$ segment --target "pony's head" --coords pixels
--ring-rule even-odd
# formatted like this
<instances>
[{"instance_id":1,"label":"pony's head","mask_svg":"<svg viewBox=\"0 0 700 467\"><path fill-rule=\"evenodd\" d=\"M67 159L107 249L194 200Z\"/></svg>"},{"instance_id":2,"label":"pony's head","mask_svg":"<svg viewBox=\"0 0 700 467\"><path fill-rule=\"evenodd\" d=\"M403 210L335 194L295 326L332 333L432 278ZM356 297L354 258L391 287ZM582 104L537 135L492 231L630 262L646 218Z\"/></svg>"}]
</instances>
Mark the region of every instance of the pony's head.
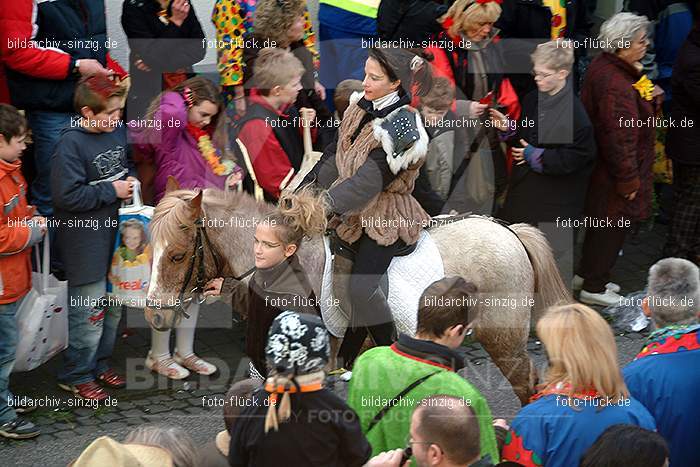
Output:
<instances>
[{"instance_id":1,"label":"pony's head","mask_svg":"<svg viewBox=\"0 0 700 467\"><path fill-rule=\"evenodd\" d=\"M219 271L219 259L213 245L209 241L204 229L203 190L180 190L174 178L170 177L166 189L166 194L157 205L150 225L153 250L153 261L145 317L153 327L160 330L169 329L177 325L190 302L196 298L198 290L208 278L214 277Z\"/></svg>"}]
</instances>

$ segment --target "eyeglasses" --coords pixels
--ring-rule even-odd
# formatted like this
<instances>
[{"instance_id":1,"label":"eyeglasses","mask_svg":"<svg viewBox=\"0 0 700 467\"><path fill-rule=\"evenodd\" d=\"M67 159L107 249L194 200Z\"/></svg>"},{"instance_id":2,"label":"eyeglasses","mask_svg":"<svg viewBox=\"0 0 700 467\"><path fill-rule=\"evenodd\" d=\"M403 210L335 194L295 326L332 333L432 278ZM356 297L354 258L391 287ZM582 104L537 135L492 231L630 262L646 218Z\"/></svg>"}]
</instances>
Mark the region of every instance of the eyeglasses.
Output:
<instances>
[{"instance_id":1,"label":"eyeglasses","mask_svg":"<svg viewBox=\"0 0 700 467\"><path fill-rule=\"evenodd\" d=\"M403 458L399 465L402 465L413 456L413 451L412 444L420 444L433 445L437 446L440 450L442 455L443 451L440 445L434 442L430 441L414 441L409 434L406 438L405 443L406 446L403 452Z\"/></svg>"},{"instance_id":2,"label":"eyeglasses","mask_svg":"<svg viewBox=\"0 0 700 467\"><path fill-rule=\"evenodd\" d=\"M534 78L538 78L538 77L543 79L551 76L557 73L558 72L547 73L549 74L540 73L536 72L533 70L532 69L531 74Z\"/></svg>"}]
</instances>

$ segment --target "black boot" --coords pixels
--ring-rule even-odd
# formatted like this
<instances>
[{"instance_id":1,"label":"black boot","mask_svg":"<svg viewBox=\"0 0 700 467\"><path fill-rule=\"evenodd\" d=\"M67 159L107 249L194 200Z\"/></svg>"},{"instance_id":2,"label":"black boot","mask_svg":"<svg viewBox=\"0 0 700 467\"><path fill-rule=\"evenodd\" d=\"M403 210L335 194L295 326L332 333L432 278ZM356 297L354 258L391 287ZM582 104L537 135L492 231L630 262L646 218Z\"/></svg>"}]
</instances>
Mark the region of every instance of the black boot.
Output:
<instances>
[{"instance_id":1,"label":"black boot","mask_svg":"<svg viewBox=\"0 0 700 467\"><path fill-rule=\"evenodd\" d=\"M367 328L363 326L359 326L355 328L348 328L345 334L340 348L338 354L340 360L339 363L343 368L350 370L361 349L367 335Z\"/></svg>"},{"instance_id":2,"label":"black boot","mask_svg":"<svg viewBox=\"0 0 700 467\"><path fill-rule=\"evenodd\" d=\"M388 346L393 344L397 339L397 333L393 322L389 322L367 327L370 335L376 346Z\"/></svg>"}]
</instances>

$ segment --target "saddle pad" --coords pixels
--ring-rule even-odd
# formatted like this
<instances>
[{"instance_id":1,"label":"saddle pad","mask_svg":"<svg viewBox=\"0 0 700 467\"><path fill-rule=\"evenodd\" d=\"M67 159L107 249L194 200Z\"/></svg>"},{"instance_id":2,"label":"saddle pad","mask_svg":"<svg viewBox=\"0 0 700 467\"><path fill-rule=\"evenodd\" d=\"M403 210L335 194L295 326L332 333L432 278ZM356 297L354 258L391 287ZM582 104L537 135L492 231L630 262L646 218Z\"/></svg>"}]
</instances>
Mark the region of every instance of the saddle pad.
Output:
<instances>
[{"instance_id":1,"label":"saddle pad","mask_svg":"<svg viewBox=\"0 0 700 467\"><path fill-rule=\"evenodd\" d=\"M418 303L422 292L435 281L444 277L444 267L439 251L434 241L428 232L424 230L421 234L414 252L409 255L394 258L388 270L389 288L388 302L393 314L398 331L413 336L416 332ZM337 337L342 337L349 322L349 316L338 306L333 294L332 261L329 238L324 236L325 258L324 272L321 290L321 311L324 322L329 332Z\"/></svg>"},{"instance_id":2,"label":"saddle pad","mask_svg":"<svg viewBox=\"0 0 700 467\"><path fill-rule=\"evenodd\" d=\"M330 239L327 235L323 237L325 253L325 261L321 289L320 305L322 318L327 329L333 336L342 338L349 323L349 316L340 307L334 297L332 252L330 246Z\"/></svg>"},{"instance_id":3,"label":"saddle pad","mask_svg":"<svg viewBox=\"0 0 700 467\"><path fill-rule=\"evenodd\" d=\"M394 257L388 271L389 281L389 293L388 300L398 331L414 337L417 325L417 315L419 300L424 290L432 283L444 277L444 270L442 258L435 242L427 231L423 229L416 250L408 256Z\"/></svg>"}]
</instances>

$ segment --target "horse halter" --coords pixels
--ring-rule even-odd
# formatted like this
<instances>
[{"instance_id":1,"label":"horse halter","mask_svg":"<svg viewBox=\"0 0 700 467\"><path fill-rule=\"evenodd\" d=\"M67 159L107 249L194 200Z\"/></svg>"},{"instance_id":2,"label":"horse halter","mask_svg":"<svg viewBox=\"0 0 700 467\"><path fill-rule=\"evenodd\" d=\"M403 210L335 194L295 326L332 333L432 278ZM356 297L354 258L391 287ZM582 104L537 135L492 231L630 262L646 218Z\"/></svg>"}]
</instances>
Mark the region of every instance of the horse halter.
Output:
<instances>
[{"instance_id":1,"label":"horse halter","mask_svg":"<svg viewBox=\"0 0 700 467\"><path fill-rule=\"evenodd\" d=\"M205 260L204 251L206 247L210 252L214 262L217 278L221 273L222 269L219 258L214 249L204 226L204 217L200 217L194 222L195 232L195 246L190 258L184 280L175 303L171 305L165 305L161 303L147 302L147 307L158 312L172 310L174 313L171 320L166 318L161 314L157 312L151 324L155 330L162 331L167 330L177 325L183 317L188 318L190 317L186 310L197 294L201 295L198 301L199 305L205 301L202 294L206 283ZM196 266L195 286L190 291L190 297L184 298L185 293L195 271ZM233 277L239 281L251 274L256 268L252 268L241 275Z\"/></svg>"}]
</instances>

